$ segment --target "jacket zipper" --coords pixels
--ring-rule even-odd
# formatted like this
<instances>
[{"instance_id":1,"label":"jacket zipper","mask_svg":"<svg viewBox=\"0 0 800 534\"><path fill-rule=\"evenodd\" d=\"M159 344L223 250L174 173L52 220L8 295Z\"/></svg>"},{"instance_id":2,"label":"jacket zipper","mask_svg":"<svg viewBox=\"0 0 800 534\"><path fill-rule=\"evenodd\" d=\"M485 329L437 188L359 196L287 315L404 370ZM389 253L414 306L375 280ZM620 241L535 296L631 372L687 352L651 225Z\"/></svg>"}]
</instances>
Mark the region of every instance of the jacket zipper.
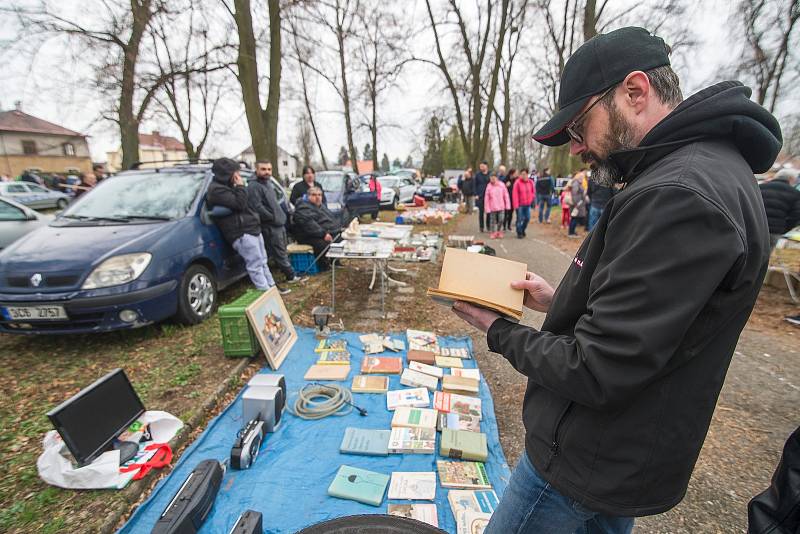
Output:
<instances>
[{"instance_id":1,"label":"jacket zipper","mask_svg":"<svg viewBox=\"0 0 800 534\"><path fill-rule=\"evenodd\" d=\"M572 406L572 402L569 402L565 408L563 409L555 426L553 434L553 440L550 449L550 455L545 466L546 471L549 469L553 460L560 452L560 446L558 441L560 428L567 416Z\"/></svg>"}]
</instances>

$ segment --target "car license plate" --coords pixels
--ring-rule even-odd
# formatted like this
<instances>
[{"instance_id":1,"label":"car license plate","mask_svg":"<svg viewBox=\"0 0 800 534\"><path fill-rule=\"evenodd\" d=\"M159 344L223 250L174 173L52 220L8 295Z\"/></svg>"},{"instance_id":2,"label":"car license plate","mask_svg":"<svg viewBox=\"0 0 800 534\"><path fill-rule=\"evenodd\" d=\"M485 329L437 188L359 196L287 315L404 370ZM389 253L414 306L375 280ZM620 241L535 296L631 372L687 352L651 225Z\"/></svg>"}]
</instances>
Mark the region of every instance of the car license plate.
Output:
<instances>
[{"instance_id":1,"label":"car license plate","mask_svg":"<svg viewBox=\"0 0 800 534\"><path fill-rule=\"evenodd\" d=\"M8 320L17 321L52 320L69 319L63 306L48 305L50 306L8 306L0 309L3 313L1 314Z\"/></svg>"}]
</instances>

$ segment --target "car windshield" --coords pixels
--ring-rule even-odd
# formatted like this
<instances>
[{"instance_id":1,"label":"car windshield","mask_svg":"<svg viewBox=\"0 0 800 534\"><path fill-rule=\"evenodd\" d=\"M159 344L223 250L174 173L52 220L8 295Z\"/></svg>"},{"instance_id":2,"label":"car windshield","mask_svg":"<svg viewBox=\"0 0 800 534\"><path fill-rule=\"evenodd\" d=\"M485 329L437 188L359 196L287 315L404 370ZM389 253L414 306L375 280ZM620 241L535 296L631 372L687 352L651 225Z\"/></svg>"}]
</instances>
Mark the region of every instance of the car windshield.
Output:
<instances>
[{"instance_id":1,"label":"car windshield","mask_svg":"<svg viewBox=\"0 0 800 534\"><path fill-rule=\"evenodd\" d=\"M316 174L315 179L322 187L325 192L342 192L344 185L344 174L337 172L321 172Z\"/></svg>"},{"instance_id":2,"label":"car windshield","mask_svg":"<svg viewBox=\"0 0 800 534\"><path fill-rule=\"evenodd\" d=\"M430 186L436 186L438 187L440 182L439 179L435 178L427 178L429 179L425 179L423 185Z\"/></svg>"},{"instance_id":3,"label":"car windshield","mask_svg":"<svg viewBox=\"0 0 800 534\"><path fill-rule=\"evenodd\" d=\"M183 173L152 173L113 177L107 180L86 194L77 202L62 213L61 218L74 219L119 219L124 221L131 219L172 219L184 217L192 205L204 181L205 174L201 172Z\"/></svg>"}]
</instances>

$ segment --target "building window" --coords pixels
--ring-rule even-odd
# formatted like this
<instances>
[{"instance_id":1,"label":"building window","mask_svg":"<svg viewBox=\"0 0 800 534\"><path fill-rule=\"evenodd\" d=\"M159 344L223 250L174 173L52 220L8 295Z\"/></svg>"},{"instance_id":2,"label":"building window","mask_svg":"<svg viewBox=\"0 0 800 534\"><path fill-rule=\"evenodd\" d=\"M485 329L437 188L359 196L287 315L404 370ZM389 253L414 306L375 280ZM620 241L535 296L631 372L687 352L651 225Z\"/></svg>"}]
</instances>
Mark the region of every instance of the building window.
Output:
<instances>
[{"instance_id":1,"label":"building window","mask_svg":"<svg viewBox=\"0 0 800 534\"><path fill-rule=\"evenodd\" d=\"M31 140L23 140L22 143L23 154L28 155L37 155L37 150L35 141Z\"/></svg>"},{"instance_id":2,"label":"building window","mask_svg":"<svg viewBox=\"0 0 800 534\"><path fill-rule=\"evenodd\" d=\"M283 160L282 163L283 166L286 167L288 166L288 162L287 160Z\"/></svg>"},{"instance_id":3,"label":"building window","mask_svg":"<svg viewBox=\"0 0 800 534\"><path fill-rule=\"evenodd\" d=\"M75 156L75 149L73 144L69 143L65 143L61 146L63 147L63 152L65 156Z\"/></svg>"}]
</instances>

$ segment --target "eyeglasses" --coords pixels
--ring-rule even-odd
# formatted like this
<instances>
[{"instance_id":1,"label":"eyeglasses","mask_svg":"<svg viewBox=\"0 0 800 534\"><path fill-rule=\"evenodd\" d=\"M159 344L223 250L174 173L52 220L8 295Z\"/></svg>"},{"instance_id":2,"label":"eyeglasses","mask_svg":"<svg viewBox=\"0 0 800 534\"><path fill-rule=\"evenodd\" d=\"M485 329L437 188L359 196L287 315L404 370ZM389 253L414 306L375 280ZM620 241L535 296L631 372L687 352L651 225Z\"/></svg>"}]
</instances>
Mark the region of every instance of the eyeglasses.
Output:
<instances>
[{"instance_id":1,"label":"eyeglasses","mask_svg":"<svg viewBox=\"0 0 800 534\"><path fill-rule=\"evenodd\" d=\"M584 111L575 118L565 129L569 137L575 142L583 145L584 141L583 135L578 131L578 125L594 106L600 102L616 88L616 84L608 89Z\"/></svg>"}]
</instances>

